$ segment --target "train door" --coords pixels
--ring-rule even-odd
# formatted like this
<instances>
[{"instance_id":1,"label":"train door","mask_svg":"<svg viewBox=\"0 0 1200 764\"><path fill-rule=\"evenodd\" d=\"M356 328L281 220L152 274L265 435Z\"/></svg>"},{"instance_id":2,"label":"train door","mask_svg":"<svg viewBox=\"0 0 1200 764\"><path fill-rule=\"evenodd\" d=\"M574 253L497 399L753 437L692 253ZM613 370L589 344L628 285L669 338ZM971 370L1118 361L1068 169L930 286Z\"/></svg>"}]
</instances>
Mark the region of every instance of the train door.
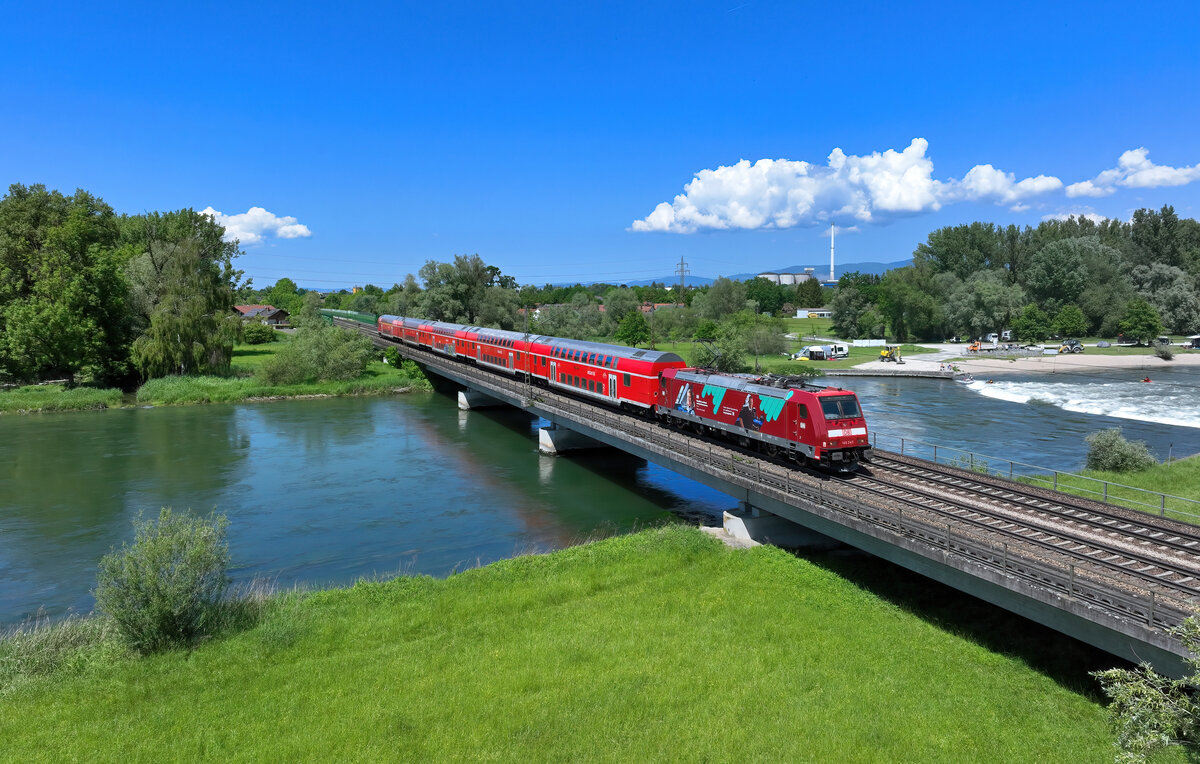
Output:
<instances>
[{"instance_id":1,"label":"train door","mask_svg":"<svg viewBox=\"0 0 1200 764\"><path fill-rule=\"evenodd\" d=\"M552 383L557 383L556 366L556 361L552 360L550 362L550 370L549 381Z\"/></svg>"},{"instance_id":2,"label":"train door","mask_svg":"<svg viewBox=\"0 0 1200 764\"><path fill-rule=\"evenodd\" d=\"M608 374L608 392L610 399L614 401L618 399L617 380L617 375L612 373Z\"/></svg>"},{"instance_id":3,"label":"train door","mask_svg":"<svg viewBox=\"0 0 1200 764\"><path fill-rule=\"evenodd\" d=\"M508 356L509 363L508 364L508 368L515 371L516 367L514 361L514 353L511 351L509 351Z\"/></svg>"}]
</instances>

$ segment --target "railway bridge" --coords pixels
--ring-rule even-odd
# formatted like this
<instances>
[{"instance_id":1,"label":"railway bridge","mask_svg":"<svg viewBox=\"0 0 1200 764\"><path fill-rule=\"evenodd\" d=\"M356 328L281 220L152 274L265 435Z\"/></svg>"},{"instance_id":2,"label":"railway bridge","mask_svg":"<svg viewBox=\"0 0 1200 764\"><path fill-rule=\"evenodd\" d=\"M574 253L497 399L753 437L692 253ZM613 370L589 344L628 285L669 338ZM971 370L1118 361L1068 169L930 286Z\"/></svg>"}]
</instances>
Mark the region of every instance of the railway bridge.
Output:
<instances>
[{"instance_id":1,"label":"railway bridge","mask_svg":"<svg viewBox=\"0 0 1200 764\"><path fill-rule=\"evenodd\" d=\"M1195 526L930 462L877 451L868 471L843 479L761 458L757 455L441 355L385 339L364 324L339 319L335 322L370 335L377 346L393 348L428 371L463 386L466 405L508 404L553 423L541 434L551 447L568 448L572 439L590 440L625 451L703 483L755 508L892 562L1131 661L1148 662L1167 675L1180 676L1187 670L1184 647L1167 630L1185 619L1200 602L1200 531Z\"/></svg>"}]
</instances>

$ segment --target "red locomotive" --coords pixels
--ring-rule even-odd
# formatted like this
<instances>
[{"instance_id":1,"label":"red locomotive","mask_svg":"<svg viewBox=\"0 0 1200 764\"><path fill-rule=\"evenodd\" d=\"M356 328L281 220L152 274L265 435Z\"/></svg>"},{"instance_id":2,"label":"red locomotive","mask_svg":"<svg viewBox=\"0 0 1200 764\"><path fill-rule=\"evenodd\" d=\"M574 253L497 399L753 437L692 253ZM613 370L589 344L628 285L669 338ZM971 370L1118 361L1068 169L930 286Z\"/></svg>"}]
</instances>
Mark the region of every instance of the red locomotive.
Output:
<instances>
[{"instance_id":1,"label":"red locomotive","mask_svg":"<svg viewBox=\"0 0 1200 764\"><path fill-rule=\"evenodd\" d=\"M718 374L696 369L668 369L661 376L662 395L656 409L662 415L691 423L692 427L721 432L744 446L757 444L770 455L782 454L801 461L808 459L830 469L853 470L870 448L866 424L853 391L815 386L789 378Z\"/></svg>"},{"instance_id":2,"label":"red locomotive","mask_svg":"<svg viewBox=\"0 0 1200 764\"><path fill-rule=\"evenodd\" d=\"M745 446L758 445L771 455L782 454L798 460L810 460L831 469L852 470L870 449L865 421L854 392L835 388L823 388L788 378L717 374L689 367L674 353L387 315L378 318L378 334L513 375L528 373L543 384L612 405L656 416L675 425L691 425L695 430L722 434Z\"/></svg>"}]
</instances>

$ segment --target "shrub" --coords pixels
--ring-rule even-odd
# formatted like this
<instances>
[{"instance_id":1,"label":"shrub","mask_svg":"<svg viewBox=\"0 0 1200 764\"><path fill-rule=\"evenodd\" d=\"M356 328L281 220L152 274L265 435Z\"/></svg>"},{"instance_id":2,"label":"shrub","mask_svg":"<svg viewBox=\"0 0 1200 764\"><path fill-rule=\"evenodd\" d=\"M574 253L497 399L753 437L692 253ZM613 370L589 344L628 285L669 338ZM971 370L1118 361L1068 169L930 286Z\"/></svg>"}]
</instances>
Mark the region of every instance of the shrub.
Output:
<instances>
[{"instance_id":1,"label":"shrub","mask_svg":"<svg viewBox=\"0 0 1200 764\"><path fill-rule=\"evenodd\" d=\"M383 356L385 363L386 363L394 368L398 368L400 363L400 357L398 351L394 348L389 347L384 351Z\"/></svg>"},{"instance_id":2,"label":"shrub","mask_svg":"<svg viewBox=\"0 0 1200 764\"><path fill-rule=\"evenodd\" d=\"M259 322L252 322L246 324L243 329L243 339L246 344L255 345L268 343L276 341L276 333L274 328L266 324Z\"/></svg>"},{"instance_id":3,"label":"shrub","mask_svg":"<svg viewBox=\"0 0 1200 764\"><path fill-rule=\"evenodd\" d=\"M188 513L177 514L163 507L156 522L144 520L140 514L135 524L135 542L130 546L124 544L101 559L95 596L97 609L111 617L122 637L138 652L148 653L188 643L211 632L218 620L221 601L229 582L226 572L229 556L225 535L228 520L222 515L203 520Z\"/></svg>"},{"instance_id":4,"label":"shrub","mask_svg":"<svg viewBox=\"0 0 1200 764\"><path fill-rule=\"evenodd\" d=\"M1153 466L1156 462L1143 441L1128 441L1122 435L1120 428L1093 432L1084 438L1089 447L1086 459L1086 468L1092 470L1118 472L1130 472L1143 470Z\"/></svg>"},{"instance_id":5,"label":"shrub","mask_svg":"<svg viewBox=\"0 0 1200 764\"><path fill-rule=\"evenodd\" d=\"M351 380L361 375L374 352L369 340L364 336L330 326L299 329L293 340L260 367L257 374L266 384L276 385L335 380Z\"/></svg>"},{"instance_id":6,"label":"shrub","mask_svg":"<svg viewBox=\"0 0 1200 764\"><path fill-rule=\"evenodd\" d=\"M1159 358L1165 361L1171 361L1174 357L1174 352L1169 344L1161 343L1157 343L1154 348L1154 354Z\"/></svg>"}]
</instances>

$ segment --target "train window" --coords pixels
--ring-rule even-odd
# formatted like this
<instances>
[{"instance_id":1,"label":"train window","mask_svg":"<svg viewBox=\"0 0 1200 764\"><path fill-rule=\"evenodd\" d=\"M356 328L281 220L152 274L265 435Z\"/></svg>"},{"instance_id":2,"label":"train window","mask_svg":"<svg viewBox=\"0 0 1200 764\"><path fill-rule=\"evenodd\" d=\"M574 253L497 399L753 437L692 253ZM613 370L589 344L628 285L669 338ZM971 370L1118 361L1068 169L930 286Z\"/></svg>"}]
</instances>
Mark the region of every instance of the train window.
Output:
<instances>
[{"instance_id":1,"label":"train window","mask_svg":"<svg viewBox=\"0 0 1200 764\"><path fill-rule=\"evenodd\" d=\"M629 373L625 373L623 376L623 382L626 387L631 386L631 378Z\"/></svg>"},{"instance_id":2,"label":"train window","mask_svg":"<svg viewBox=\"0 0 1200 764\"><path fill-rule=\"evenodd\" d=\"M798 404L798 415L800 419L809 419L808 415L807 406L804 404Z\"/></svg>"},{"instance_id":3,"label":"train window","mask_svg":"<svg viewBox=\"0 0 1200 764\"><path fill-rule=\"evenodd\" d=\"M823 413L826 419L860 418L861 416L856 397L847 395L821 398L821 405Z\"/></svg>"}]
</instances>

